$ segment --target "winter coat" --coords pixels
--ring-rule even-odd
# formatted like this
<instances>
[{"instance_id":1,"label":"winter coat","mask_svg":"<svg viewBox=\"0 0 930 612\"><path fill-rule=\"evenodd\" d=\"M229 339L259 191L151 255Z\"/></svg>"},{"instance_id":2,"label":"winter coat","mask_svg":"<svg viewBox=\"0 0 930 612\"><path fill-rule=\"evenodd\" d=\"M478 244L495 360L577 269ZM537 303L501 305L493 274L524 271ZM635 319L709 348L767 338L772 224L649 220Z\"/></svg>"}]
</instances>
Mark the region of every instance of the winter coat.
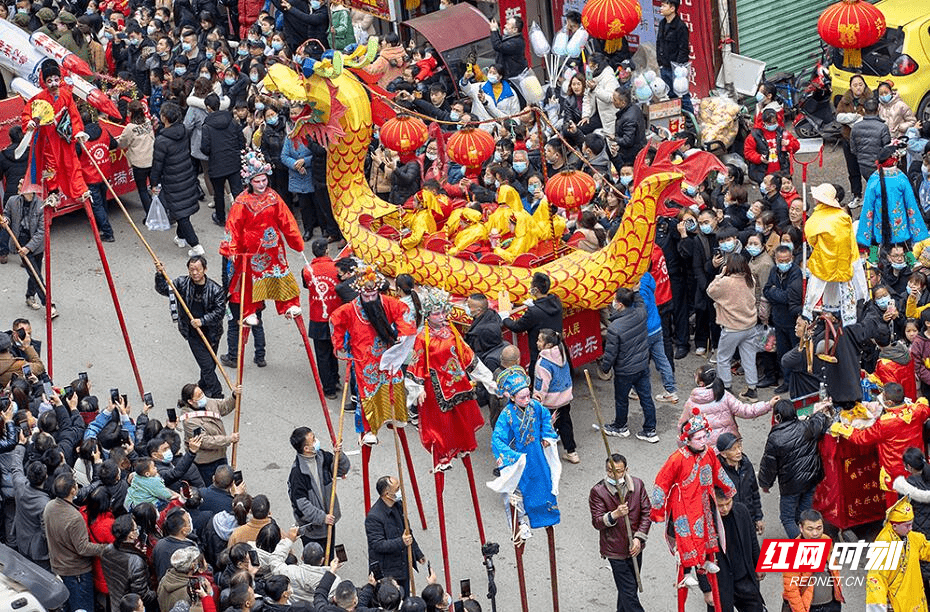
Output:
<instances>
[{"instance_id":1,"label":"winter coat","mask_svg":"<svg viewBox=\"0 0 930 612\"><path fill-rule=\"evenodd\" d=\"M810 572L786 572L782 572L783 588L783 604L782 611L787 612L810 612L814 591L814 574ZM844 602L842 591L843 581L840 577L839 571L827 568L823 572L828 574L822 578L818 575L816 580L827 579L832 584L834 601ZM828 549L831 545L829 535L823 534L820 539L828 540ZM803 539L800 534L796 539Z\"/></svg>"},{"instance_id":2,"label":"winter coat","mask_svg":"<svg viewBox=\"0 0 930 612\"><path fill-rule=\"evenodd\" d=\"M462 87L463 93L472 98L472 112L479 120L497 119L516 114L520 111L520 103L515 90L509 81L501 81L501 89L499 95L495 94L493 85L486 81L482 83L471 83ZM484 92L485 98L483 104L479 97L479 91ZM491 129L486 125L482 125L482 129Z\"/></svg>"},{"instance_id":3,"label":"winter coat","mask_svg":"<svg viewBox=\"0 0 930 612\"><path fill-rule=\"evenodd\" d=\"M377 58L368 66L364 70L370 74L381 75L377 82L378 86L384 88L392 81L403 74L404 67L406 64L406 51L401 45L395 46L386 46L380 50Z\"/></svg>"},{"instance_id":4,"label":"winter coat","mask_svg":"<svg viewBox=\"0 0 930 612\"><path fill-rule=\"evenodd\" d=\"M811 254L808 264L811 275L828 282L843 282L851 280L853 276L853 264L858 258L858 247L852 231L852 218L842 209L821 203L817 205L804 227L804 237L811 247Z\"/></svg>"},{"instance_id":5,"label":"winter coat","mask_svg":"<svg viewBox=\"0 0 930 612\"><path fill-rule=\"evenodd\" d=\"M638 104L632 103L622 110L615 111L615 127L614 132L617 144L619 148L618 157L622 165L632 165L638 153L646 145L646 120Z\"/></svg>"},{"instance_id":6,"label":"winter coat","mask_svg":"<svg viewBox=\"0 0 930 612\"><path fill-rule=\"evenodd\" d=\"M864 115L863 104L866 99L873 97L871 90L866 86L861 96L856 98L850 88L838 102L836 106L836 121L842 124L842 136L848 143L852 126Z\"/></svg>"},{"instance_id":7,"label":"winter coat","mask_svg":"<svg viewBox=\"0 0 930 612\"><path fill-rule=\"evenodd\" d=\"M502 347L504 343L502 333L502 322L499 314L490 308L478 316L473 318L471 324L464 334L465 341L483 363L491 369L496 369L488 363L487 358L489 354Z\"/></svg>"},{"instance_id":8,"label":"winter coat","mask_svg":"<svg viewBox=\"0 0 930 612\"><path fill-rule=\"evenodd\" d=\"M7 201L4 211L9 220L9 228L19 237L20 230L24 214L28 217L27 222L30 239L25 243L21 241L21 246L29 249L30 253L43 253L45 244L44 207L41 199L35 194L31 202L27 201L23 195L16 194L10 197ZM12 251L13 245L11 241L10 246ZM8 235L4 229L4 234Z\"/></svg>"},{"instance_id":9,"label":"winter coat","mask_svg":"<svg viewBox=\"0 0 930 612\"><path fill-rule=\"evenodd\" d=\"M15 150L17 145L11 144L0 152L0 177L4 177L4 189L6 194L15 194L18 190L19 181L24 178L29 161L29 148L18 158L15 157Z\"/></svg>"},{"instance_id":10,"label":"winter coat","mask_svg":"<svg viewBox=\"0 0 930 612\"><path fill-rule=\"evenodd\" d=\"M582 117L591 118L597 113L603 130L609 134L614 133L617 116L617 110L613 104L613 94L620 85L614 71L609 67L605 67L600 73L592 79L596 84L594 89L585 88L582 110Z\"/></svg>"},{"instance_id":11,"label":"winter coat","mask_svg":"<svg viewBox=\"0 0 930 612\"><path fill-rule=\"evenodd\" d=\"M285 120L279 115L277 125L271 126L266 122L261 128L260 150L266 161L272 165L275 172L286 172L286 167L281 159L281 155L285 140L287 141Z\"/></svg>"},{"instance_id":12,"label":"winter coat","mask_svg":"<svg viewBox=\"0 0 930 612\"><path fill-rule=\"evenodd\" d=\"M57 498L50 501L44 508L43 515L45 532L48 542L49 557L52 571L60 576L78 576L92 571L92 560L106 549L107 544L94 544L89 539L87 526L81 513L73 503L61 498Z\"/></svg>"},{"instance_id":13,"label":"winter coat","mask_svg":"<svg viewBox=\"0 0 930 612\"><path fill-rule=\"evenodd\" d=\"M741 275L732 275L726 276L718 275L708 286L706 291L709 298L714 301L716 312L716 323L722 328L732 331L742 331L755 327L758 317L754 288L747 285L745 278Z\"/></svg>"},{"instance_id":14,"label":"winter coat","mask_svg":"<svg viewBox=\"0 0 930 612\"><path fill-rule=\"evenodd\" d=\"M784 328L793 327L798 316L801 312L803 304L803 276L800 267L793 264L787 273L783 273L778 270L777 266L773 266L763 291L764 296L771 306L770 319L773 325Z\"/></svg>"},{"instance_id":15,"label":"winter coat","mask_svg":"<svg viewBox=\"0 0 930 612\"><path fill-rule=\"evenodd\" d=\"M916 125L917 119L913 111L903 99L895 92L890 102L886 103L879 101L878 116L887 124L892 139L896 139L904 136L907 130Z\"/></svg>"},{"instance_id":16,"label":"winter coat","mask_svg":"<svg viewBox=\"0 0 930 612\"><path fill-rule=\"evenodd\" d=\"M679 429L692 415L692 408L698 408L709 424L711 428L708 438L708 445L713 446L720 435L726 432L739 436L739 430L735 417L753 419L771 411L771 405L766 401L761 401L750 404L743 403L727 390L720 400L715 400L713 389L709 387L695 387L686 402L678 422Z\"/></svg>"},{"instance_id":17,"label":"winter coat","mask_svg":"<svg viewBox=\"0 0 930 612\"><path fill-rule=\"evenodd\" d=\"M686 64L689 60L689 32L688 27L682 20L678 14L670 23L664 18L660 18L656 41L656 57L658 65L663 68L671 68L671 63Z\"/></svg>"},{"instance_id":18,"label":"winter coat","mask_svg":"<svg viewBox=\"0 0 930 612\"><path fill-rule=\"evenodd\" d=\"M190 140L183 124L177 123L164 128L156 137L153 152L153 160L150 181L152 185L161 186L159 197L169 216L173 220L189 217L199 210L199 197L197 175L191 160Z\"/></svg>"},{"instance_id":19,"label":"winter coat","mask_svg":"<svg viewBox=\"0 0 930 612\"><path fill-rule=\"evenodd\" d=\"M600 554L602 558L617 559L626 559L630 557L630 540L625 527L625 521L622 517L616 521L606 516L621 504L616 488L602 480L591 489L588 500L590 514L593 527L599 531ZM644 546L651 523L650 512L652 507L642 479L625 474L627 493L623 501L628 505L633 538L639 539Z\"/></svg>"},{"instance_id":20,"label":"winter coat","mask_svg":"<svg viewBox=\"0 0 930 612\"><path fill-rule=\"evenodd\" d=\"M420 189L420 164L414 159L396 167L392 175L392 183L389 198L389 203L399 206L403 204Z\"/></svg>"},{"instance_id":21,"label":"winter coat","mask_svg":"<svg viewBox=\"0 0 930 612\"><path fill-rule=\"evenodd\" d=\"M222 417L232 412L236 408L235 394L231 394L227 399L207 399L206 407L202 410L196 410L189 405L185 405L179 419L183 427L185 439L189 441L194 436L193 431L199 427L203 429L203 440L200 449L195 458L195 464L202 465L226 458L226 449L232 442L231 437L226 434Z\"/></svg>"},{"instance_id":22,"label":"winter coat","mask_svg":"<svg viewBox=\"0 0 930 612\"><path fill-rule=\"evenodd\" d=\"M204 120L207 115L205 110L189 104L183 122L190 139L190 153L196 159L206 161L207 157L201 150L202 131Z\"/></svg>"},{"instance_id":23,"label":"winter coat","mask_svg":"<svg viewBox=\"0 0 930 612\"><path fill-rule=\"evenodd\" d=\"M517 321L508 317L501 322L504 327L515 333L527 332L531 361L534 364L539 353L537 346L538 333L542 329L548 328L561 333L563 329L563 307L560 299L552 294L547 294L533 301L533 303Z\"/></svg>"},{"instance_id":24,"label":"winter coat","mask_svg":"<svg viewBox=\"0 0 930 612\"><path fill-rule=\"evenodd\" d=\"M759 486L764 490L770 489L777 477L781 496L794 495L812 490L823 478L824 472L818 446L819 441L826 432L832 422L824 413L817 413L805 420L793 419L789 421L775 424L768 435L763 456L760 462L758 476Z\"/></svg>"},{"instance_id":25,"label":"winter coat","mask_svg":"<svg viewBox=\"0 0 930 612\"><path fill-rule=\"evenodd\" d=\"M563 357L561 347L556 346L541 350L536 362L534 382L533 397L538 400L546 407L550 409L556 409L570 403L573 399L571 371L567 362Z\"/></svg>"},{"instance_id":26,"label":"winter coat","mask_svg":"<svg viewBox=\"0 0 930 612\"><path fill-rule=\"evenodd\" d=\"M292 193L299 194L314 193L314 186L312 171L313 156L309 148L304 144L295 145L292 138L286 138L281 153L281 161L288 169L288 190ZM299 159L303 159L305 172L301 174L294 166Z\"/></svg>"},{"instance_id":27,"label":"winter coat","mask_svg":"<svg viewBox=\"0 0 930 612\"><path fill-rule=\"evenodd\" d=\"M917 243L930 237L916 200L914 192L905 174L896 168L883 168L880 172L876 171L869 177L866 185L856 238L860 245L867 247L873 244L893 244L907 242ZM888 217L887 222L890 226L890 240L883 239L883 217L886 213ZM882 174L884 178L887 206L882 206L881 187Z\"/></svg>"},{"instance_id":28,"label":"winter coat","mask_svg":"<svg viewBox=\"0 0 930 612\"><path fill-rule=\"evenodd\" d=\"M291 7L288 11L283 10L282 4L280 0L270 0L276 9L283 17L283 33L288 46L292 50L297 49L306 39L307 21L309 10L309 6L307 0L297 0L289 3Z\"/></svg>"},{"instance_id":29,"label":"winter coat","mask_svg":"<svg viewBox=\"0 0 930 612\"><path fill-rule=\"evenodd\" d=\"M156 469L166 486L179 493L182 480L188 482L192 487L201 488L205 486L199 471L194 464L196 453L188 451L183 454L179 457L175 456L170 463L153 458Z\"/></svg>"},{"instance_id":30,"label":"winter coat","mask_svg":"<svg viewBox=\"0 0 930 612\"><path fill-rule=\"evenodd\" d=\"M397 502L389 508L380 497L372 506L365 519L365 529L368 546L368 559L370 564L376 561L380 562L384 576L406 577L408 573L406 547L401 539L404 533L403 508L402 502ZM415 538L412 545L413 561L417 561L424 556Z\"/></svg>"},{"instance_id":31,"label":"winter coat","mask_svg":"<svg viewBox=\"0 0 930 612\"><path fill-rule=\"evenodd\" d=\"M731 466L718 452L718 461L737 489L737 495L733 498L733 502L739 502L746 506L754 522L763 521L763 514L758 483L753 465L745 453L736 467Z\"/></svg>"},{"instance_id":32,"label":"winter coat","mask_svg":"<svg viewBox=\"0 0 930 612\"><path fill-rule=\"evenodd\" d=\"M101 558L102 566L108 589L111 610L118 610L120 601L124 595L132 593L140 596L147 609L153 609L157 604L157 596L155 591L151 589L148 565L145 556L132 545L123 544L118 547L111 543L104 552Z\"/></svg>"},{"instance_id":33,"label":"winter coat","mask_svg":"<svg viewBox=\"0 0 930 612\"><path fill-rule=\"evenodd\" d=\"M24 472L23 458L25 451L24 447L18 446L10 453L17 457L13 462L12 470L16 512L14 518L14 527L16 534L16 542L18 551L27 558L35 562L42 562L49 560L49 551L44 526L44 510L50 499L49 494L42 488L35 488L29 482Z\"/></svg>"},{"instance_id":34,"label":"winter coat","mask_svg":"<svg viewBox=\"0 0 930 612\"><path fill-rule=\"evenodd\" d=\"M924 333L920 333L914 339L910 348L910 353L914 361L915 373L919 382L925 386L930 386L930 340Z\"/></svg>"},{"instance_id":35,"label":"winter coat","mask_svg":"<svg viewBox=\"0 0 930 612\"><path fill-rule=\"evenodd\" d=\"M510 79L519 75L528 67L525 50L525 41L522 32L502 37L502 33L499 29L490 31L491 45L496 54L496 65L501 67L503 71L502 78Z\"/></svg>"},{"instance_id":36,"label":"winter coat","mask_svg":"<svg viewBox=\"0 0 930 612\"><path fill-rule=\"evenodd\" d=\"M782 127L778 127L775 131L754 128L746 138L744 142L744 156L754 179L760 182L763 175L781 171L791 173L791 165L790 154L798 150L800 146L798 140L789 132Z\"/></svg>"},{"instance_id":37,"label":"winter coat","mask_svg":"<svg viewBox=\"0 0 930 612\"><path fill-rule=\"evenodd\" d=\"M891 135L888 127L878 115L867 115L860 121L854 124L851 129L849 143L850 150L855 156L860 168L863 178L874 172L876 163L882 148L891 143Z\"/></svg>"},{"instance_id":38,"label":"winter coat","mask_svg":"<svg viewBox=\"0 0 930 612\"><path fill-rule=\"evenodd\" d=\"M170 610L179 601L191 602L187 589L190 578L187 574L183 574L172 568L170 568L159 582L157 592L158 607L162 612Z\"/></svg>"},{"instance_id":39,"label":"winter coat","mask_svg":"<svg viewBox=\"0 0 930 612\"><path fill-rule=\"evenodd\" d=\"M143 124L128 123L117 139L119 147L124 150L127 160L132 167L141 168L151 168L155 141L155 135L150 120L145 120Z\"/></svg>"},{"instance_id":40,"label":"winter coat","mask_svg":"<svg viewBox=\"0 0 930 612\"><path fill-rule=\"evenodd\" d=\"M331 33L329 39L330 45L332 49L342 51L348 46L356 43L355 34L351 14L348 8L342 5L333 5L331 14L332 22Z\"/></svg>"},{"instance_id":41,"label":"winter coat","mask_svg":"<svg viewBox=\"0 0 930 612\"><path fill-rule=\"evenodd\" d=\"M246 147L245 137L241 128L228 110L218 110L208 114L203 121L200 149L201 154L209 160L208 171L209 178L224 177L239 173L241 168L241 153Z\"/></svg>"},{"instance_id":42,"label":"winter coat","mask_svg":"<svg viewBox=\"0 0 930 612\"><path fill-rule=\"evenodd\" d=\"M328 512L333 486L333 468L334 454L320 450L313 457L297 456L291 468L288 480L288 493L296 524L304 528L302 534L309 538L326 538L327 527L324 520ZM342 477L346 475L350 468L349 458L340 452L337 476ZM341 514L337 497L333 512L338 523ZM316 486L309 469L315 469L319 486Z\"/></svg>"},{"instance_id":43,"label":"winter coat","mask_svg":"<svg viewBox=\"0 0 930 612\"><path fill-rule=\"evenodd\" d=\"M647 372L648 360L643 358L648 355L647 313L641 297L637 292L632 306L624 308L613 316L607 330L603 355L600 361L600 367L603 372L609 372L612 366L615 377L627 377Z\"/></svg>"},{"instance_id":44,"label":"winter coat","mask_svg":"<svg viewBox=\"0 0 930 612\"><path fill-rule=\"evenodd\" d=\"M206 278L202 297L205 312L201 318L202 325L201 330L211 343L217 343L222 335L226 308L226 295L221 286L211 279ZM174 286L183 298L186 304L191 304L195 297L196 284L191 280L190 276L181 276L173 280ZM190 319L185 312L177 312L177 319L178 329L183 338L187 339L198 334L191 329ZM177 301L161 273L155 273L155 290L160 294L168 297L173 302ZM172 312L176 312L177 306L173 303Z\"/></svg>"},{"instance_id":45,"label":"winter coat","mask_svg":"<svg viewBox=\"0 0 930 612\"><path fill-rule=\"evenodd\" d=\"M313 594L327 570L326 566L313 566L300 561L295 564L287 564L286 560L294 542L282 536L274 551L270 554L268 564L270 573L285 576L289 579L292 592L291 603L312 602Z\"/></svg>"}]
</instances>

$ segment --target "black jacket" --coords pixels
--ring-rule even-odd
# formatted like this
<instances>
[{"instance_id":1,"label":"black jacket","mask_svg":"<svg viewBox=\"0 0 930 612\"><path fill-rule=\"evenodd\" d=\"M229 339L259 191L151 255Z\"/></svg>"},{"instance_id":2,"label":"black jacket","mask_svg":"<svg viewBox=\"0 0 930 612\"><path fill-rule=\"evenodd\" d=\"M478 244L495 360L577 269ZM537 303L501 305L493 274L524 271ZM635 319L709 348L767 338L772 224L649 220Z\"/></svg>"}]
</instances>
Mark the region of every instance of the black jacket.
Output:
<instances>
[{"instance_id":1,"label":"black jacket","mask_svg":"<svg viewBox=\"0 0 930 612\"><path fill-rule=\"evenodd\" d=\"M421 182L421 171L419 163L415 160L411 160L395 169L392 176L392 184L389 199L390 203L398 206L403 205L406 200L419 191Z\"/></svg>"},{"instance_id":2,"label":"black jacket","mask_svg":"<svg viewBox=\"0 0 930 612\"><path fill-rule=\"evenodd\" d=\"M813 488L823 479L824 473L818 446L819 441L826 432L832 422L824 413L816 413L806 420L795 419L774 425L769 433L759 469L758 479L760 488L768 490L778 478L779 488L781 496L803 493Z\"/></svg>"},{"instance_id":3,"label":"black jacket","mask_svg":"<svg viewBox=\"0 0 930 612\"><path fill-rule=\"evenodd\" d=\"M500 30L495 30L490 33L491 44L496 54L496 64L502 67L503 71L502 78L509 79L515 77L527 69L527 63L525 51L525 43L522 32L514 35L502 36Z\"/></svg>"},{"instance_id":4,"label":"black jacket","mask_svg":"<svg viewBox=\"0 0 930 612\"><path fill-rule=\"evenodd\" d=\"M226 307L226 296L221 286L207 277L202 296L204 313L201 319L203 333L212 344L218 342L223 332L223 324ZM195 297L195 285L189 276L181 276L173 280L174 285L188 306L192 307ZM177 320L179 332L186 339L198 335L191 329L189 316L175 305L172 309L172 313L177 312ZM171 293L170 289L162 274L156 272L155 279L155 289L159 294L169 297L173 302L176 298Z\"/></svg>"},{"instance_id":5,"label":"black jacket","mask_svg":"<svg viewBox=\"0 0 930 612\"><path fill-rule=\"evenodd\" d=\"M615 377L635 375L647 371L649 359L643 359L648 353L647 312L641 296L636 292L633 305L625 308L613 316L607 330L603 355L600 362L600 367L603 372L609 372L613 367Z\"/></svg>"},{"instance_id":6,"label":"black jacket","mask_svg":"<svg viewBox=\"0 0 930 612\"><path fill-rule=\"evenodd\" d=\"M0 178L4 178L4 188L6 194L14 194L18 192L19 181L24 177L29 161L29 148L27 148L20 158L15 158L15 150L17 145L11 144L0 152Z\"/></svg>"},{"instance_id":7,"label":"black jacket","mask_svg":"<svg viewBox=\"0 0 930 612\"><path fill-rule=\"evenodd\" d=\"M191 158L190 147L190 140L183 123L179 122L165 128L156 136L153 153L153 161L150 180L152 185L161 185L159 196L169 216L173 220L189 217L199 210L199 196L197 178Z\"/></svg>"},{"instance_id":8,"label":"black jacket","mask_svg":"<svg viewBox=\"0 0 930 612\"><path fill-rule=\"evenodd\" d=\"M383 574L399 580L405 580L408 576L408 569L406 547L402 540L404 529L402 503L398 502L389 508L380 497L372 506L365 520L365 529L367 537L369 565L376 561L380 562ZM415 562L424 556L415 539L412 545L413 551L413 558Z\"/></svg>"},{"instance_id":9,"label":"black jacket","mask_svg":"<svg viewBox=\"0 0 930 612\"><path fill-rule=\"evenodd\" d=\"M538 354L537 342L539 331L547 328L561 333L563 329L563 306L557 295L547 294L533 301L533 305L527 308L521 318L515 321L509 317L503 320L503 326L516 333L527 332L532 365L536 362Z\"/></svg>"},{"instance_id":10,"label":"black jacket","mask_svg":"<svg viewBox=\"0 0 930 612\"><path fill-rule=\"evenodd\" d=\"M329 594L336 579L336 575L328 571L324 575L317 587L314 593L314 599L312 608L313 612L344 612L346 610L329 602ZM358 605L353 609L359 612L381 612L381 608L372 608L365 605L371 601L373 594L373 588L370 584L366 584L358 593Z\"/></svg>"},{"instance_id":11,"label":"black jacket","mask_svg":"<svg viewBox=\"0 0 930 612\"><path fill-rule=\"evenodd\" d=\"M120 600L127 594L136 594L142 599L146 609L157 609L157 593L151 588L148 565L144 555L132 546L124 543L118 547L112 544L107 548L101 557L101 563L109 594L111 610L118 610Z\"/></svg>"},{"instance_id":12,"label":"black jacket","mask_svg":"<svg viewBox=\"0 0 930 612\"><path fill-rule=\"evenodd\" d=\"M283 16L283 33L289 49L295 50L307 39L306 34L309 23L308 22L310 9L307 0L296 0L293 2L289 2L291 8L285 11L282 6L280 0L272 0L272 3Z\"/></svg>"},{"instance_id":13,"label":"black jacket","mask_svg":"<svg viewBox=\"0 0 930 612\"><path fill-rule=\"evenodd\" d=\"M223 177L239 173L241 168L241 152L246 147L244 133L229 111L225 110L220 110L208 114L203 123L201 142L201 152L209 158L209 177Z\"/></svg>"},{"instance_id":14,"label":"black jacket","mask_svg":"<svg viewBox=\"0 0 930 612\"><path fill-rule=\"evenodd\" d=\"M743 455L737 467L732 467L722 456L718 458L721 465L736 487L737 491L734 501L741 503L748 509L754 523L763 520L763 514L758 484L754 468L747 456Z\"/></svg>"},{"instance_id":15,"label":"black jacket","mask_svg":"<svg viewBox=\"0 0 930 612\"><path fill-rule=\"evenodd\" d=\"M720 570L717 576L719 585L722 609L727 610L734 610L733 602L734 582L748 579L755 587L753 595L760 606L756 609L763 609L763 599L759 590L759 580L754 569L760 554L760 547L748 509L742 503L734 502L729 514L721 518L725 534L725 551L718 552L716 557ZM707 593L711 591L706 575L702 573L699 577L701 591ZM741 589L744 600L750 597L745 586Z\"/></svg>"},{"instance_id":16,"label":"black jacket","mask_svg":"<svg viewBox=\"0 0 930 612\"><path fill-rule=\"evenodd\" d=\"M167 536L157 541L152 553L152 563L156 574L156 578L160 581L171 566L170 559L174 552L181 549L197 545L193 540L187 539L182 539L172 536Z\"/></svg>"},{"instance_id":17,"label":"black jacket","mask_svg":"<svg viewBox=\"0 0 930 612\"><path fill-rule=\"evenodd\" d=\"M763 294L771 306L771 321L776 327L787 328L793 328L797 318L801 312L803 304L803 276L801 268L793 264L787 273L780 272L776 265L772 267L767 281L763 289Z\"/></svg>"},{"instance_id":18,"label":"black jacket","mask_svg":"<svg viewBox=\"0 0 930 612\"><path fill-rule=\"evenodd\" d=\"M495 367L487 364L487 356L503 345L502 328L501 319L497 312L490 308L474 319L464 335L464 339L481 361L493 371L499 364L499 352L498 356L498 362Z\"/></svg>"},{"instance_id":19,"label":"black jacket","mask_svg":"<svg viewBox=\"0 0 930 612\"><path fill-rule=\"evenodd\" d=\"M287 169L281 160L281 155L286 134L286 124L282 117L279 117L278 122L275 126L271 126L265 123L261 133L260 150L267 163L271 164L276 172L284 172L285 177L287 173Z\"/></svg>"},{"instance_id":20,"label":"black jacket","mask_svg":"<svg viewBox=\"0 0 930 612\"><path fill-rule=\"evenodd\" d=\"M646 127L646 121L641 109L637 104L631 102L625 109L618 110L616 114L615 131L616 142L619 147L618 157L623 165L632 165L637 155L646 143L645 131Z\"/></svg>"},{"instance_id":21,"label":"black jacket","mask_svg":"<svg viewBox=\"0 0 930 612\"><path fill-rule=\"evenodd\" d=\"M671 68L671 62L683 64L689 61L689 31L687 26L677 14L670 23L664 18L660 19L656 41L656 52L658 65L663 68Z\"/></svg>"},{"instance_id":22,"label":"black jacket","mask_svg":"<svg viewBox=\"0 0 930 612\"><path fill-rule=\"evenodd\" d=\"M195 453L187 452L182 455L174 459L171 463L153 459L158 474L164 481L166 486L175 491L180 491L180 486L182 481L186 481L193 487L200 488L204 486L203 480L197 467L194 465Z\"/></svg>"},{"instance_id":23,"label":"black jacket","mask_svg":"<svg viewBox=\"0 0 930 612\"><path fill-rule=\"evenodd\" d=\"M776 191L774 195L770 198L764 195L762 197L762 201L770 206L775 218L775 227L780 227L787 224L790 221L789 216L789 208L787 203L779 191Z\"/></svg>"}]
</instances>

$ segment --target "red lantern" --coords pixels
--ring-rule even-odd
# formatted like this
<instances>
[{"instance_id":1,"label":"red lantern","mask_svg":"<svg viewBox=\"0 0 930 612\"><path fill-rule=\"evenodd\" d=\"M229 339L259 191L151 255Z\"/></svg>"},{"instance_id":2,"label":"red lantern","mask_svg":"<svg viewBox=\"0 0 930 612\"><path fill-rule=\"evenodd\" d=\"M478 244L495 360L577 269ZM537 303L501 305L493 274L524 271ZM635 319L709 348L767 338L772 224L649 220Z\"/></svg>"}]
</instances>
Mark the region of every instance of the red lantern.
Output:
<instances>
[{"instance_id":1,"label":"red lantern","mask_svg":"<svg viewBox=\"0 0 930 612\"><path fill-rule=\"evenodd\" d=\"M611 53L622 47L622 39L638 26L642 18L642 10L640 4L637 0L589 0L585 5L582 12L582 24L591 37L607 41L605 48L606 53Z\"/></svg>"},{"instance_id":2,"label":"red lantern","mask_svg":"<svg viewBox=\"0 0 930 612\"><path fill-rule=\"evenodd\" d=\"M818 20L818 34L828 45L843 49L844 53L843 66L857 68L862 65L861 49L877 43L886 32L886 21L881 11L872 4L859 0L842 0L824 10Z\"/></svg>"},{"instance_id":3,"label":"red lantern","mask_svg":"<svg viewBox=\"0 0 930 612\"><path fill-rule=\"evenodd\" d=\"M400 115L390 119L383 124L380 130L380 141L386 147L396 152L403 158L410 155L426 142L428 134L427 126L420 119L406 115Z\"/></svg>"},{"instance_id":4,"label":"red lantern","mask_svg":"<svg viewBox=\"0 0 930 612\"><path fill-rule=\"evenodd\" d=\"M487 132L478 128L466 127L457 131L448 139L447 152L450 159L472 171L472 173L476 172L481 166L494 152L495 142L492 136Z\"/></svg>"},{"instance_id":5,"label":"red lantern","mask_svg":"<svg viewBox=\"0 0 930 612\"><path fill-rule=\"evenodd\" d=\"M550 178L545 187L545 194L550 203L567 210L577 209L587 204L594 196L596 189L595 181L591 176L583 172L574 170L570 170L561 172Z\"/></svg>"}]
</instances>

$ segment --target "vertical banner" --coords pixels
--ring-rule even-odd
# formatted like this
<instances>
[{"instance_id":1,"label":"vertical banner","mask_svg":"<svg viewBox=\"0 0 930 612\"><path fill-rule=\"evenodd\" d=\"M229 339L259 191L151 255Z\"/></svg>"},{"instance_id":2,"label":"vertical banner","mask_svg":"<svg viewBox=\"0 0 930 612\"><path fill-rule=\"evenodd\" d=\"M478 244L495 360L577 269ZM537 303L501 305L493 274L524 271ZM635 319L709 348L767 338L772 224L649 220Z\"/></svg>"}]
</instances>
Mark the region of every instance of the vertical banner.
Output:
<instances>
[{"instance_id":1,"label":"vertical banner","mask_svg":"<svg viewBox=\"0 0 930 612\"><path fill-rule=\"evenodd\" d=\"M715 85L714 59L716 50L713 38L712 15L712 8L710 0L682 0L679 11L680 17L688 27L690 35L689 40L690 44L689 57L691 64L690 82L692 95L703 98ZM658 13L659 1L655 1L657 19L663 19Z\"/></svg>"},{"instance_id":2,"label":"vertical banner","mask_svg":"<svg viewBox=\"0 0 930 612\"><path fill-rule=\"evenodd\" d=\"M526 0L499 0L499 18L498 20L499 30L503 36L504 23L511 17L520 17L524 22L523 35L525 46L525 55L529 66L533 66L533 59L531 56L531 50L528 38L528 31L531 24L527 20L527 11Z\"/></svg>"}]
</instances>

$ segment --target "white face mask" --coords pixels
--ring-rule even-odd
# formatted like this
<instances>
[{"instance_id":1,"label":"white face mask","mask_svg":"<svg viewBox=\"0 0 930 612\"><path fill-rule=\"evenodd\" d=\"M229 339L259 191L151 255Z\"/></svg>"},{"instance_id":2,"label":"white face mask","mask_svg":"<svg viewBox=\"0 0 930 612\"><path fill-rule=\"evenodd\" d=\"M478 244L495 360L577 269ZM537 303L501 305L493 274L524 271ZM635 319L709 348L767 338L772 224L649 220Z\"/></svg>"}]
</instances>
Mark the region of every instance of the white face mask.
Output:
<instances>
[{"instance_id":1,"label":"white face mask","mask_svg":"<svg viewBox=\"0 0 930 612\"><path fill-rule=\"evenodd\" d=\"M399 490L397 491L396 491L394 495L394 499L395 503L398 503L403 501L403 497L401 491Z\"/></svg>"}]
</instances>

